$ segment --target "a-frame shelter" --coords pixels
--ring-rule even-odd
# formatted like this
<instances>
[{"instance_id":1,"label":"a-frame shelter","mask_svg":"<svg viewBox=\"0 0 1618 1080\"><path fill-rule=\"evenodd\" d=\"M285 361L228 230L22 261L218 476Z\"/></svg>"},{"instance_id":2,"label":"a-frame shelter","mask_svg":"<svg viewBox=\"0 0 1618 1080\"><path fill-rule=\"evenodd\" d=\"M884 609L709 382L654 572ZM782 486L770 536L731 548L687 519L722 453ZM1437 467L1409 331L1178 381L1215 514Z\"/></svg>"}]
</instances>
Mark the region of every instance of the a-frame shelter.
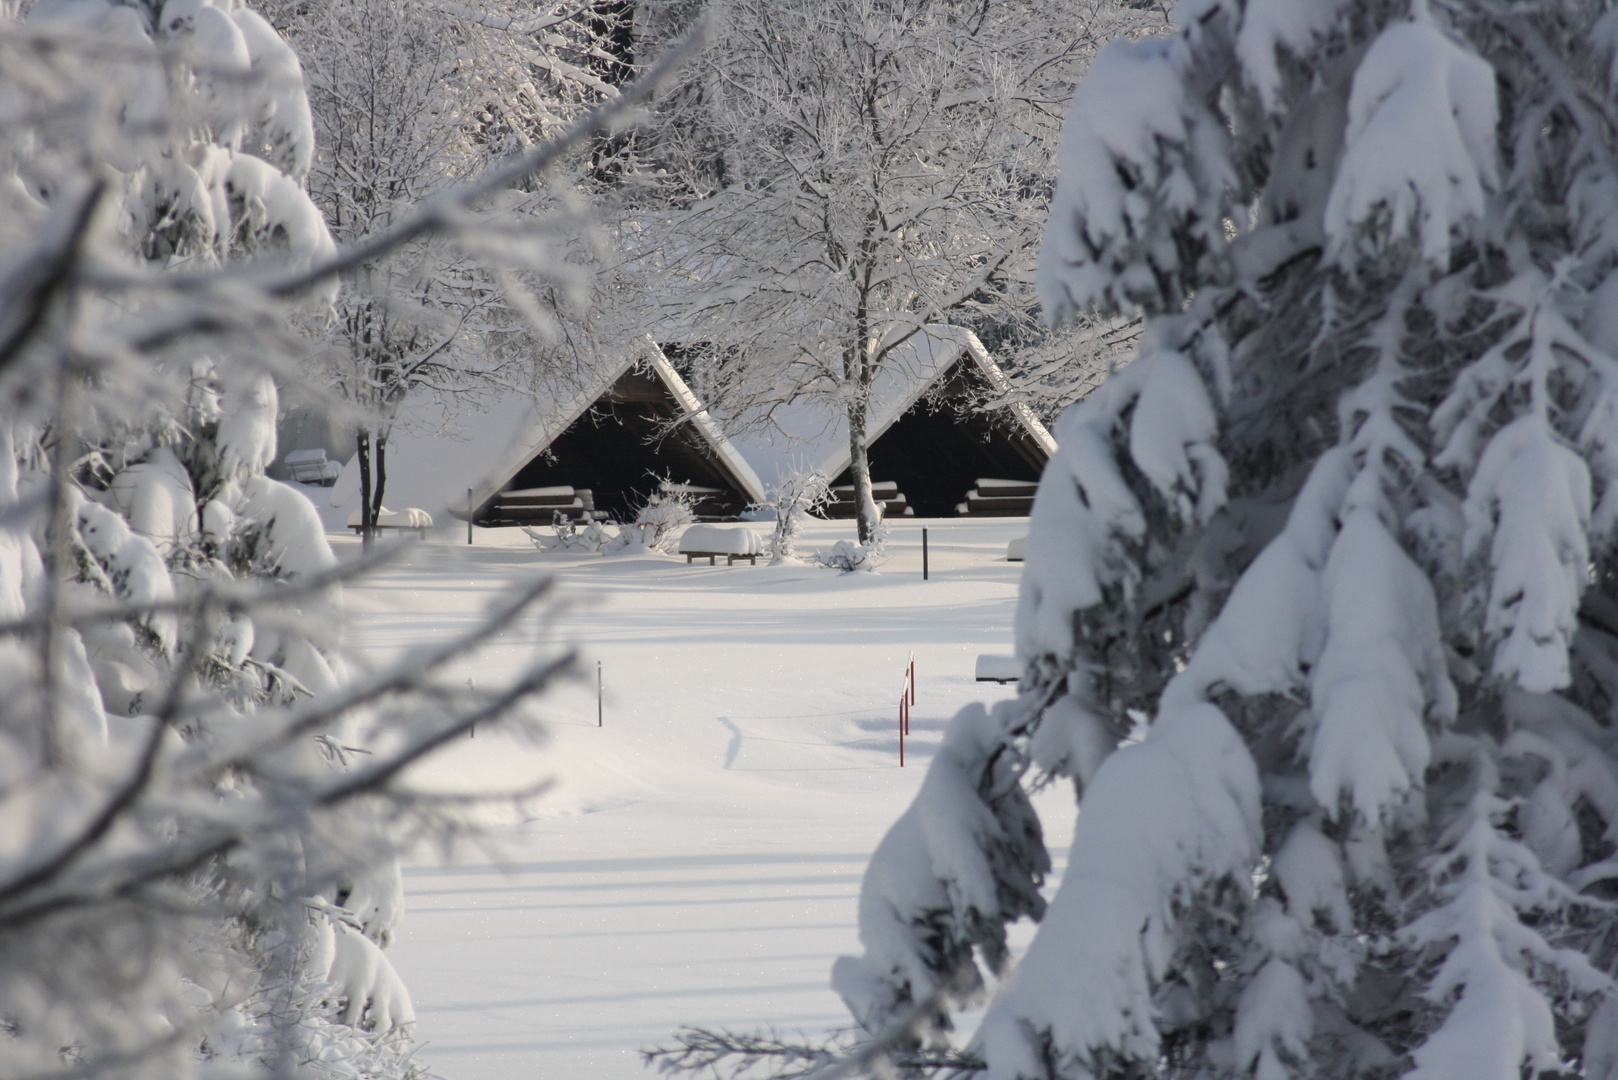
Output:
<instances>
[{"instance_id":1,"label":"a-frame shelter","mask_svg":"<svg viewBox=\"0 0 1618 1080\"><path fill-rule=\"evenodd\" d=\"M888 516L1027 515L1039 476L1057 446L1049 431L1026 405L1016 403L985 410L977 406L984 395L1005 390L1008 380L975 334L958 326L928 325L888 360L873 386L867 426L868 455L875 494ZM828 509L833 516L853 515L847 414L833 403L806 398L774 411L771 424L733 436L733 441L767 485L795 471L814 471L830 478L834 488L847 487Z\"/></svg>"},{"instance_id":2,"label":"a-frame shelter","mask_svg":"<svg viewBox=\"0 0 1618 1080\"><path fill-rule=\"evenodd\" d=\"M566 517L626 518L654 492L683 487L703 518L730 518L764 495L757 474L725 436L653 342L645 337L628 354L525 394L509 393L471 408L424 394L407 402L388 442L384 505L397 509L412 507L465 520L470 508L476 521L485 525L550 524L559 511ZM355 462L347 463L333 489L329 506L350 511L358 504L359 484Z\"/></svg>"},{"instance_id":3,"label":"a-frame shelter","mask_svg":"<svg viewBox=\"0 0 1618 1080\"><path fill-rule=\"evenodd\" d=\"M729 441L655 343L646 338L635 354L602 370L572 393L536 403L529 422L473 487L474 520L483 525L548 524L559 510L567 517L596 516L626 521L654 493L680 490L693 500L698 516L706 521L733 518L764 495L757 473Z\"/></svg>"}]
</instances>

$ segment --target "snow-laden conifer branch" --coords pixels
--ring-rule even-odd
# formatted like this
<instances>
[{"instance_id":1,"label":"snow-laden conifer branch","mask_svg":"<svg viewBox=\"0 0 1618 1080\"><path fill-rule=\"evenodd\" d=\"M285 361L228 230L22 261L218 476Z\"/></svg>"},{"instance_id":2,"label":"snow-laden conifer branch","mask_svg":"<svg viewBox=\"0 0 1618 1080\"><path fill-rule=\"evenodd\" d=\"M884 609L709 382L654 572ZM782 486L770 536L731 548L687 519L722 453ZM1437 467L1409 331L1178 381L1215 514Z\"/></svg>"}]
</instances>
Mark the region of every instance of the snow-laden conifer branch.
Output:
<instances>
[{"instance_id":1,"label":"snow-laden conifer branch","mask_svg":"<svg viewBox=\"0 0 1618 1080\"><path fill-rule=\"evenodd\" d=\"M860 1041L834 1036L817 1044L780 1038L773 1033L760 1036L697 1028L685 1028L676 1035L678 1046L643 1049L642 1060L664 1072L710 1072L719 1077L723 1066L734 1079L762 1062L772 1063L766 1075L773 1080L842 1080L846 1077L884 1073L892 1069L972 1073L985 1067L975 1056L929 1046L930 1033L937 1030L939 1013L974 999L980 981L975 969L963 967L937 984L923 1000L913 1002L881 1028Z\"/></svg>"}]
</instances>

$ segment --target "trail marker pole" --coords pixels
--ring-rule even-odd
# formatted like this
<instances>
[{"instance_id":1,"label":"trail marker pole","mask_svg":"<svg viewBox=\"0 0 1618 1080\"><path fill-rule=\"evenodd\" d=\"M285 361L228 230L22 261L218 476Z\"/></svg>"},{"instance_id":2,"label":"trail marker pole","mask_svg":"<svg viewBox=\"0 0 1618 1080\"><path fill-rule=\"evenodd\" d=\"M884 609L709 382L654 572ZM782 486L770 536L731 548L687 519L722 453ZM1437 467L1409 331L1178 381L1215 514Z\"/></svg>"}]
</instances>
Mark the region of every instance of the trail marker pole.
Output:
<instances>
[{"instance_id":1,"label":"trail marker pole","mask_svg":"<svg viewBox=\"0 0 1618 1080\"><path fill-rule=\"evenodd\" d=\"M598 661L598 728L603 727L602 680L602 668L601 661Z\"/></svg>"},{"instance_id":2,"label":"trail marker pole","mask_svg":"<svg viewBox=\"0 0 1618 1080\"><path fill-rule=\"evenodd\" d=\"M899 701L899 744L900 768L904 767L905 751L905 740L910 728L910 713L915 697L914 655L912 650L907 664Z\"/></svg>"},{"instance_id":3,"label":"trail marker pole","mask_svg":"<svg viewBox=\"0 0 1618 1080\"><path fill-rule=\"evenodd\" d=\"M467 491L468 499L467 542L469 546L473 544L473 518L474 514L473 499L473 489L469 487Z\"/></svg>"},{"instance_id":4,"label":"trail marker pole","mask_svg":"<svg viewBox=\"0 0 1618 1080\"><path fill-rule=\"evenodd\" d=\"M923 526L922 533L922 549L923 571L923 581L928 580L929 574L928 541L928 529Z\"/></svg>"}]
</instances>

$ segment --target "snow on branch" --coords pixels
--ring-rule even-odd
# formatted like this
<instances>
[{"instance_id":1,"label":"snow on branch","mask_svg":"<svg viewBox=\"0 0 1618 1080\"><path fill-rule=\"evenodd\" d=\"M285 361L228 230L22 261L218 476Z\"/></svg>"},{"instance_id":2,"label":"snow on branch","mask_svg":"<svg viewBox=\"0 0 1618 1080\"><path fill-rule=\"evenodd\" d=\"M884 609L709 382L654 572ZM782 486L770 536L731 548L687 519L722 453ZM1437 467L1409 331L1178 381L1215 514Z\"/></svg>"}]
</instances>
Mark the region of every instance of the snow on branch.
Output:
<instances>
[{"instance_id":1,"label":"snow on branch","mask_svg":"<svg viewBox=\"0 0 1618 1080\"><path fill-rule=\"evenodd\" d=\"M1036 817L1019 780L1021 769L1015 756L1004 753L1005 740L1025 716L1021 706L1003 701L991 712L976 705L955 715L912 807L891 827L871 859L861 889L859 927L863 955L840 957L833 966L832 983L867 1032L877 1033L899 1024L921 1045L940 1045L950 1019L934 1004L941 994L965 998L982 988L974 949L993 973L1002 971L1007 959L1006 926L1024 915L1038 919L1045 906L1038 889L1050 865Z\"/></svg>"},{"instance_id":2,"label":"snow on branch","mask_svg":"<svg viewBox=\"0 0 1618 1080\"><path fill-rule=\"evenodd\" d=\"M1422 257L1436 261L1449 254L1453 236L1487 213L1486 196L1497 189L1495 73L1489 63L1455 42L1428 19L1392 24L1377 38L1356 71L1350 98L1344 154L1326 209L1325 230L1345 266L1351 262L1344 249L1368 235L1372 244L1397 241L1414 232Z\"/></svg>"},{"instance_id":3,"label":"snow on branch","mask_svg":"<svg viewBox=\"0 0 1618 1080\"><path fill-rule=\"evenodd\" d=\"M1160 716L1146 739L1109 756L1090 781L1062 887L1027 954L983 1020L974 1042L997 1078L1041 1078L1102 1073L1108 1062L1145 1064L1156 1060L1160 1045L1152 990L1165 979L1175 959L1176 927L1189 912L1201 906L1239 918L1261 839L1258 778L1252 758L1224 716L1210 704L1177 707ZM1138 794L1152 792L1149 806Z\"/></svg>"},{"instance_id":4,"label":"snow on branch","mask_svg":"<svg viewBox=\"0 0 1618 1080\"><path fill-rule=\"evenodd\" d=\"M1225 189L1234 181L1225 158L1223 129L1186 86L1188 56L1178 39L1137 43L1116 41L1105 46L1075 94L1060 153L1060 173L1040 259L1039 290L1048 319L1055 322L1089 309L1171 311L1188 296L1192 268L1181 263L1182 252L1189 252L1196 267L1222 250Z\"/></svg>"}]
</instances>

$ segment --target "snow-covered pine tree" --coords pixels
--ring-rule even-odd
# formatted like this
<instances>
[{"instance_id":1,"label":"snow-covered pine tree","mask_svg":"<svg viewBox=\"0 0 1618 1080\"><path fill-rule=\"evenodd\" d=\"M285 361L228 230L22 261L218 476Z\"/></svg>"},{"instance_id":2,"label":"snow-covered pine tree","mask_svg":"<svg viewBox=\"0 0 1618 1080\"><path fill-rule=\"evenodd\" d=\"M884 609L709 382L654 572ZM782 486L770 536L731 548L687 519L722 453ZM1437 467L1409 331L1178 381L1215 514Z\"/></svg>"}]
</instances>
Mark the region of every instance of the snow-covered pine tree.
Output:
<instances>
[{"instance_id":1,"label":"snow-covered pine tree","mask_svg":"<svg viewBox=\"0 0 1618 1080\"><path fill-rule=\"evenodd\" d=\"M991 1002L972 1047L995 1080L1112 1077L1417 1077L1424 1080L1618 1075L1618 564L1618 53L1618 15L1604 3L1521 4L1500 0L1185 0L1167 39L1106 47L1075 93L1040 269L1048 316L1142 312L1148 319L1138 358L1064 415L1033 513L1015 633L1026 672L1017 702L957 716L917 800L875 853L860 902L863 956L839 960L833 982L868 1029L890 1025L978 953L995 967L1004 922L1038 911L1043 850L1017 781L1024 769L1072 778L1081 806L1067 872L1029 950Z\"/></svg>"},{"instance_id":2,"label":"snow-covered pine tree","mask_svg":"<svg viewBox=\"0 0 1618 1080\"><path fill-rule=\"evenodd\" d=\"M0 7L0 699L0 1075L11 1077L395 1077L419 1073L408 1041L411 1001L383 952L402 904L395 854L415 839L453 840L467 825L460 799L437 800L401 781L408 767L472 727L506 718L568 664L566 655L542 655L506 686L471 689L448 668L528 611L547 585L520 587L479 625L378 671L342 672L336 587L367 564L339 568L308 500L263 474L274 454L277 377L293 378L309 343L292 328L329 310L340 272L419 237L449 231L473 245L483 221L472 209L610 129L649 89L628 87L618 101L339 253L304 188L312 131L299 60L266 20L234 1L39 0L24 19Z\"/></svg>"}]
</instances>

